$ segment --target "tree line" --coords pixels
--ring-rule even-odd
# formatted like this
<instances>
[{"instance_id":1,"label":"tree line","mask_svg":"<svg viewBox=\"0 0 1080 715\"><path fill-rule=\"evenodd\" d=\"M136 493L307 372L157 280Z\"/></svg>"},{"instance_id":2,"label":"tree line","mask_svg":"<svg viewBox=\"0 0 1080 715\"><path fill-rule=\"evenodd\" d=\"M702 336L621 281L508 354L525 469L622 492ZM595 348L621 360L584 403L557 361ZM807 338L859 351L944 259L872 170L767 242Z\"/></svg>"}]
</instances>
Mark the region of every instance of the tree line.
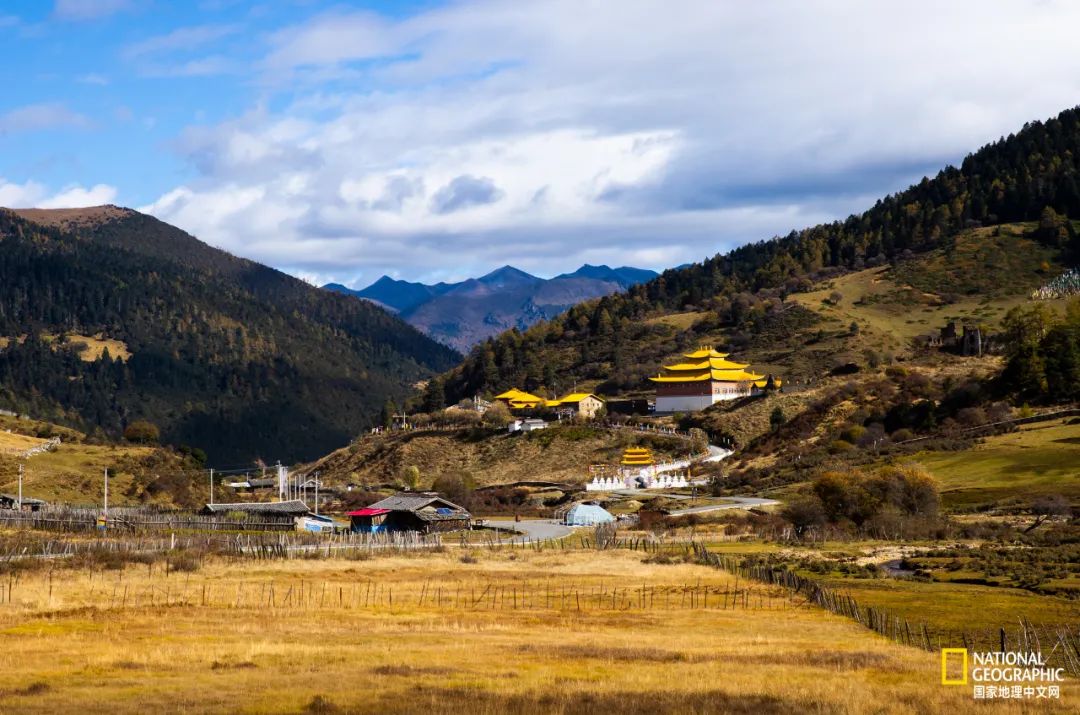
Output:
<instances>
[{"instance_id":1,"label":"tree line","mask_svg":"<svg viewBox=\"0 0 1080 715\"><path fill-rule=\"evenodd\" d=\"M291 461L316 457L342 444L377 421L381 405L388 397L403 401L417 381L455 364L458 355L378 308L353 298L322 291L267 267L228 256L163 223L138 214L70 232L25 221L12 213L0 210L0 335L9 339L0 351L0 406L116 438L130 422L143 418L161 427L163 441L203 447L213 460L246 461L256 457ZM64 335L102 335L125 343L132 356L124 361L106 351L99 359L86 362Z\"/></svg>"}]
</instances>

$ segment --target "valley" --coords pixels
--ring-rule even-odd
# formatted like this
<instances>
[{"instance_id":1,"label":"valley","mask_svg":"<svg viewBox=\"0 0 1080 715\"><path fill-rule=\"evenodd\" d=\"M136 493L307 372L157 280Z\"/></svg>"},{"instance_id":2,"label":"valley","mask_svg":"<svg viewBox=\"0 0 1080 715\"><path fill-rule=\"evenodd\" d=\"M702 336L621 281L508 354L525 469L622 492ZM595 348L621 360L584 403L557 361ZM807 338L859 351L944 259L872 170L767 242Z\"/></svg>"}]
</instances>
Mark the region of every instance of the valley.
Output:
<instances>
[{"instance_id":1,"label":"valley","mask_svg":"<svg viewBox=\"0 0 1080 715\"><path fill-rule=\"evenodd\" d=\"M325 285L324 289L366 299L396 314L431 337L463 353L477 343L510 329L524 330L535 323L553 318L578 303L620 291L656 277L655 271L626 267L613 269L605 265L599 266L584 265L576 271L559 275L551 279L542 279L507 265L478 278L455 283L422 284L392 279L385 275L366 289L354 290L338 284Z\"/></svg>"},{"instance_id":2,"label":"valley","mask_svg":"<svg viewBox=\"0 0 1080 715\"><path fill-rule=\"evenodd\" d=\"M308 711L646 712L657 708L682 712L976 712L975 689L938 687L942 648L1041 651L1065 674L1055 697L1005 711L1069 712L1080 672L1080 300L1068 277L1080 254L1080 197L1050 189L1080 153L1080 114L1070 109L1054 121L1034 124L846 220L812 227L649 277L634 269L590 265L546 281L509 267L455 285L383 280L362 291L315 286L215 249L158 220L114 205L83 211L0 211L0 542L0 633L6 638L0 692L24 712L56 712L89 701L88 712L136 712L159 700L191 710ZM55 658L61 641L76 655Z\"/></svg>"}]
</instances>

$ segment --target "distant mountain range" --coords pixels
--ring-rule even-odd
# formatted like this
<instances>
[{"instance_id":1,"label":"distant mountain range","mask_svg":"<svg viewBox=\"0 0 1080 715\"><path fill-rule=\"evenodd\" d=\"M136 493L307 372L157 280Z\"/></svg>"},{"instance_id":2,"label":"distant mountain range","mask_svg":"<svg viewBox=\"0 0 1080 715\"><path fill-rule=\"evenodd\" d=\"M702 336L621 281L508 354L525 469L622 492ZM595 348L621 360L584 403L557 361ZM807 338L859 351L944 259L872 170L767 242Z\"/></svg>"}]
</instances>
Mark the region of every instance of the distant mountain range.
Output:
<instances>
[{"instance_id":1,"label":"distant mountain range","mask_svg":"<svg viewBox=\"0 0 1080 715\"><path fill-rule=\"evenodd\" d=\"M547 280L506 265L483 276L456 283L427 284L398 280L385 276L362 290L353 290L339 284L327 284L325 289L366 299L395 313L431 337L464 353L478 342L511 328L523 329L541 320L553 318L579 302L611 294L650 280L658 275L655 271L630 267L593 266L587 264L574 271Z\"/></svg>"}]
</instances>

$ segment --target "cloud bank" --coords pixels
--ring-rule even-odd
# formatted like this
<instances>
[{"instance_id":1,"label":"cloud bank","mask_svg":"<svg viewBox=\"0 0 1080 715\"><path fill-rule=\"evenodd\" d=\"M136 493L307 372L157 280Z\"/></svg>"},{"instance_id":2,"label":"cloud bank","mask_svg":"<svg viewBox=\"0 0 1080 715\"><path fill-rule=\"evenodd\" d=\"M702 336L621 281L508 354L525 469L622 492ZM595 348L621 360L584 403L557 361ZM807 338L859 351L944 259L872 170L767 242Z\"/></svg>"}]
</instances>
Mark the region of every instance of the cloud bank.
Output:
<instances>
[{"instance_id":1,"label":"cloud bank","mask_svg":"<svg viewBox=\"0 0 1080 715\"><path fill-rule=\"evenodd\" d=\"M219 246L318 279L364 285L384 272L409 278L456 278L507 263L550 275L587 261L663 268L855 211L1033 118L1045 117L1080 101L1080 54L1073 50L1072 28L1080 26L1080 5L1041 1L878 4L844 0L810 3L759 3L627 0L617 4L550 0L458 2L400 19L338 9L268 35L251 73L261 98L247 113L224 123L188 128L173 144L197 176L142 208ZM150 45L155 53L168 49L175 36ZM202 28L192 36L207 39L220 29Z\"/></svg>"},{"instance_id":2,"label":"cloud bank","mask_svg":"<svg viewBox=\"0 0 1080 715\"><path fill-rule=\"evenodd\" d=\"M45 186L33 181L18 184L9 182L0 177L0 207L13 208L78 208L101 205L115 202L117 195L117 188L101 184L90 187L75 185L68 186L55 193L51 193Z\"/></svg>"}]
</instances>

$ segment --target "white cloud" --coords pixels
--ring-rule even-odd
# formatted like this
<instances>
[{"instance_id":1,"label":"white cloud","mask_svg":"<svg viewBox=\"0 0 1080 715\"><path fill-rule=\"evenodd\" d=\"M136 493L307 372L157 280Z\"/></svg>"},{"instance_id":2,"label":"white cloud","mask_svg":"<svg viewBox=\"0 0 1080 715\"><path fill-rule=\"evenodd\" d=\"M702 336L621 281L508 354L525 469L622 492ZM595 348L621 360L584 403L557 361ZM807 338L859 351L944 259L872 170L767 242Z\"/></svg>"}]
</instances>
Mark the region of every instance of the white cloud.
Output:
<instances>
[{"instance_id":1,"label":"white cloud","mask_svg":"<svg viewBox=\"0 0 1080 715\"><path fill-rule=\"evenodd\" d=\"M88 128L92 123L86 116L71 110L63 104L55 103L42 103L18 107L0 115L0 134L28 132L60 128Z\"/></svg>"},{"instance_id":2,"label":"white cloud","mask_svg":"<svg viewBox=\"0 0 1080 715\"><path fill-rule=\"evenodd\" d=\"M104 86L109 84L109 79L103 75L95 73L87 73L89 74L80 75L77 79L78 83L93 85Z\"/></svg>"},{"instance_id":3,"label":"white cloud","mask_svg":"<svg viewBox=\"0 0 1080 715\"><path fill-rule=\"evenodd\" d=\"M265 66L275 70L289 69L301 66L316 66L358 60L378 58L398 52L406 33L400 31L402 25L395 25L372 12L347 13L334 12L321 15L303 25L276 33L272 39L274 49L266 59Z\"/></svg>"},{"instance_id":4,"label":"white cloud","mask_svg":"<svg viewBox=\"0 0 1080 715\"><path fill-rule=\"evenodd\" d=\"M50 194L48 188L37 182L29 181L22 184L9 183L0 177L0 206L11 208L78 208L113 203L117 195L116 187L100 184L88 188L78 185L71 185L54 194Z\"/></svg>"},{"instance_id":5,"label":"white cloud","mask_svg":"<svg viewBox=\"0 0 1080 715\"><path fill-rule=\"evenodd\" d=\"M166 34L152 37L129 45L121 52L126 59L135 59L147 56L180 51L189 51L193 49L219 40L241 31L241 26L229 24L230 25L204 25L179 28Z\"/></svg>"},{"instance_id":6,"label":"white cloud","mask_svg":"<svg viewBox=\"0 0 1080 715\"><path fill-rule=\"evenodd\" d=\"M152 37L127 45L121 52L121 56L128 61L136 63L140 74L149 77L191 77L223 74L240 70L237 63L220 54L199 54L207 46L239 33L243 28L236 24L209 24L178 28L168 33Z\"/></svg>"},{"instance_id":7,"label":"white cloud","mask_svg":"<svg viewBox=\"0 0 1080 715\"><path fill-rule=\"evenodd\" d=\"M46 193L45 187L31 180L23 184L10 183L0 177L0 207L13 208L22 208L36 206L37 202L43 198Z\"/></svg>"},{"instance_id":8,"label":"white cloud","mask_svg":"<svg viewBox=\"0 0 1080 715\"><path fill-rule=\"evenodd\" d=\"M92 20L106 17L131 8L133 4L132 0L56 0L53 12L53 16L60 20L71 21L81 21Z\"/></svg>"},{"instance_id":9,"label":"white cloud","mask_svg":"<svg viewBox=\"0 0 1080 715\"><path fill-rule=\"evenodd\" d=\"M556 0L527 3L489 0L454 4L401 19L339 10L271 35L261 69L262 103L230 122L186 131L175 144L200 176L147 209L229 250L307 274L370 279L385 271L415 278L484 270L508 262L549 275L588 261L663 267L697 259L740 243L844 215L1023 124L1074 104L1080 96L1080 54L1073 52L1072 28L1080 26L1080 6L1064 2L1031 1L881 4L839 0L811 4L628 0L617 5ZM1019 38L1039 38L1019 52L987 51L1015 45Z\"/></svg>"},{"instance_id":10,"label":"white cloud","mask_svg":"<svg viewBox=\"0 0 1080 715\"><path fill-rule=\"evenodd\" d=\"M69 186L53 196L39 203L40 208L76 208L114 203L117 193L116 188L105 184L98 184L88 188L76 185Z\"/></svg>"}]
</instances>

